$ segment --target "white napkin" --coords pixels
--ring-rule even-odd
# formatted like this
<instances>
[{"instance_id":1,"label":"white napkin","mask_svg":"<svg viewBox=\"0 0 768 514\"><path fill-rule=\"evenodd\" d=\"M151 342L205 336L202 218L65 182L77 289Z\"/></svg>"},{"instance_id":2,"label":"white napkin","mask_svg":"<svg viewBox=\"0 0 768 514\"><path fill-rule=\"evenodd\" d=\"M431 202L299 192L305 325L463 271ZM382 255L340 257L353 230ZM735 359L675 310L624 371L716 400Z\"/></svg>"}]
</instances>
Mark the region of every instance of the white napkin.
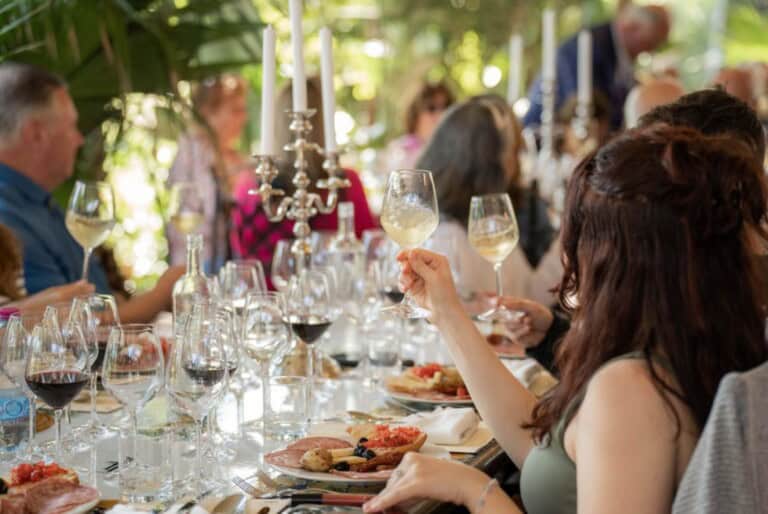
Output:
<instances>
[{"instance_id":1,"label":"white napkin","mask_svg":"<svg viewBox=\"0 0 768 514\"><path fill-rule=\"evenodd\" d=\"M429 442L433 444L448 445L456 445L460 444L472 435L476 430L480 419L471 407L459 408L440 407L431 412L414 414L403 419L401 423L419 427L427 434Z\"/></svg>"},{"instance_id":2,"label":"white napkin","mask_svg":"<svg viewBox=\"0 0 768 514\"><path fill-rule=\"evenodd\" d=\"M536 396L541 397L557 384L558 380L535 360L528 358L527 359L501 360L505 366L515 377L519 382Z\"/></svg>"}]
</instances>

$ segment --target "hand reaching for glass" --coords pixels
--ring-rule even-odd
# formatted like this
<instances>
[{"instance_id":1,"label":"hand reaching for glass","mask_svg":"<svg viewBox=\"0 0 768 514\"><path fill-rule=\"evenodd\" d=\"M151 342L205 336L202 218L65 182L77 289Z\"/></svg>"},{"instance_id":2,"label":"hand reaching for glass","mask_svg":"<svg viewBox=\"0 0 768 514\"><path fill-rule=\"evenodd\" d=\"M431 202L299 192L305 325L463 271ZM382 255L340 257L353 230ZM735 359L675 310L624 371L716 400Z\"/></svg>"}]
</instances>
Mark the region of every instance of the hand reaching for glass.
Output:
<instances>
[{"instance_id":1,"label":"hand reaching for glass","mask_svg":"<svg viewBox=\"0 0 768 514\"><path fill-rule=\"evenodd\" d=\"M534 347L542 341L552 325L554 318L552 311L546 306L532 300L516 297L501 296L492 298L492 303L503 307L511 311L521 312L522 316L517 319L511 319L504 324L510 336L517 342L528 348Z\"/></svg>"},{"instance_id":2,"label":"hand reaching for glass","mask_svg":"<svg viewBox=\"0 0 768 514\"><path fill-rule=\"evenodd\" d=\"M403 250L398 254L397 258L401 265L401 271L399 286L402 291L409 293L412 299L421 307L432 312L431 320L435 322L446 314L457 309L463 311L458 293L454 284L449 263L445 256L429 251L421 249Z\"/></svg>"}]
</instances>

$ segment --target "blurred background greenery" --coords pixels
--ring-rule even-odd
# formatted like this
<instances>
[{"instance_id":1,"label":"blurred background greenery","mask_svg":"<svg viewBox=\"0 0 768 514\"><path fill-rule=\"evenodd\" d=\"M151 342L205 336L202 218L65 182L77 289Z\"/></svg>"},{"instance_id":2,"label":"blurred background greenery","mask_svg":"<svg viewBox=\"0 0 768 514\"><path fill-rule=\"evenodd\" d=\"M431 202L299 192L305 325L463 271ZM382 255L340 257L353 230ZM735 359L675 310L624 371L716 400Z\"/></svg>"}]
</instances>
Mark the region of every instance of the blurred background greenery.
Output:
<instances>
[{"instance_id":1,"label":"blurred background greenery","mask_svg":"<svg viewBox=\"0 0 768 514\"><path fill-rule=\"evenodd\" d=\"M167 203L166 177L175 153L178 133L192 116L186 105L192 82L222 71L241 72L251 87L249 102L250 119L241 145L244 151L255 149L259 136L259 120L261 32L265 24L273 24L277 32L278 80L285 83L291 74L289 25L286 0L0 0L0 58L36 63L65 76L79 110L81 128L87 139L77 164L77 177L107 177L117 190L119 223L110 240L119 263L134 288L142 289L165 269L164 209ZM402 115L408 99L425 80L446 80L460 97L486 91L505 94L508 63L507 43L511 33L518 31L524 36L524 75L529 83L538 69L540 58L540 11L548 4L558 9L558 30L561 40L584 25L608 20L623 0L544 1L516 0L305 0L304 29L308 73L319 73L319 28L326 24L334 32L338 112L335 117L339 142L351 145L347 161L369 179L377 175L377 151L403 130ZM674 22L669 44L658 54L638 59L642 72L676 67L688 88L703 86L721 65L766 59L768 55L768 3L764 0L655 0L670 7ZM65 186L56 196L66 198L69 189Z\"/></svg>"}]
</instances>

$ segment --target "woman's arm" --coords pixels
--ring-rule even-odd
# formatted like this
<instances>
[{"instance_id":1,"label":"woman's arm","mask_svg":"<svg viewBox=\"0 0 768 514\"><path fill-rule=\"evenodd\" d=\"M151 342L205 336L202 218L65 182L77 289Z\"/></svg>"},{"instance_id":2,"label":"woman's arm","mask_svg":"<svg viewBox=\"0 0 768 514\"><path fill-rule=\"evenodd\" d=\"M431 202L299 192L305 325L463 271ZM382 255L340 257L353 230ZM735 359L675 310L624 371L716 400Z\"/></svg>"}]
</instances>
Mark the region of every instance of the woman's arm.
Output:
<instances>
[{"instance_id":1,"label":"woman's arm","mask_svg":"<svg viewBox=\"0 0 768 514\"><path fill-rule=\"evenodd\" d=\"M398 504L418 499L430 499L464 506L473 514L517 514L521 512L514 503L498 486L490 484L490 477L478 470L464 464L415 453L408 453L392 475L383 491L363 506L364 512L378 512Z\"/></svg>"},{"instance_id":2,"label":"woman's arm","mask_svg":"<svg viewBox=\"0 0 768 514\"><path fill-rule=\"evenodd\" d=\"M157 283L154 288L144 293L118 303L118 309L121 323L149 323L162 311L171 309L172 303L172 290L176 281L184 272L185 268L182 266L172 266L159 278Z\"/></svg>"},{"instance_id":3,"label":"woman's arm","mask_svg":"<svg viewBox=\"0 0 768 514\"><path fill-rule=\"evenodd\" d=\"M594 514L625 512L652 514L670 512L676 487L676 464L681 443L694 445L690 438L688 415L677 407L677 411L681 416L682 428L678 438L676 418L654 384L644 361L636 359L627 359L611 363L598 372L590 382L584 401L566 433L566 448L576 461L578 498L578 512Z\"/></svg>"},{"instance_id":4,"label":"woman's arm","mask_svg":"<svg viewBox=\"0 0 768 514\"><path fill-rule=\"evenodd\" d=\"M400 284L402 289L409 292L415 301L432 312L432 321L439 329L477 407L483 419L490 427L496 439L517 466L521 467L534 443L529 430L520 427L529 420L536 398L522 386L506 368L470 319L464 312L454 286L447 260L440 255L423 250L413 250L409 252L402 252L398 258L404 266Z\"/></svg>"}]
</instances>

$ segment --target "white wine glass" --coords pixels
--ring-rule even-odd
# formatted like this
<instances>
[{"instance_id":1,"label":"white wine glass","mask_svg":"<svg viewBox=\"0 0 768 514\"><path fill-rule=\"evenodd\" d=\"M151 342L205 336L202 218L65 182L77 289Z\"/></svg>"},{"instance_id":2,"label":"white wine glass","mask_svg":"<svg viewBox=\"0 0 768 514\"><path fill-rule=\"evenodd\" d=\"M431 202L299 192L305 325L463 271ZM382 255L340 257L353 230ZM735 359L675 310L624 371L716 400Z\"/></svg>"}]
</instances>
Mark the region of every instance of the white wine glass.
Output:
<instances>
[{"instance_id":1,"label":"white wine glass","mask_svg":"<svg viewBox=\"0 0 768 514\"><path fill-rule=\"evenodd\" d=\"M90 182L77 180L70 196L65 221L66 226L71 235L84 248L84 257L82 279L87 279L89 262L93 250L105 241L115 224L115 208L113 190L107 182L100 181Z\"/></svg>"},{"instance_id":2,"label":"white wine glass","mask_svg":"<svg viewBox=\"0 0 768 514\"><path fill-rule=\"evenodd\" d=\"M389 176L387 190L384 198L381 216L381 224L388 236L404 249L412 249L425 242L432 234L438 226L439 218L436 194L432 173L425 170L395 170ZM390 311L402 317L414 319L429 317L430 312L414 304L406 293L401 303L383 308L382 311Z\"/></svg>"},{"instance_id":3,"label":"white wine glass","mask_svg":"<svg viewBox=\"0 0 768 514\"><path fill-rule=\"evenodd\" d=\"M186 235L195 232L204 220L204 206L203 199L199 191L199 186L191 182L177 182L172 185L169 202L169 219L175 230L181 234Z\"/></svg>"},{"instance_id":4,"label":"white wine glass","mask_svg":"<svg viewBox=\"0 0 768 514\"><path fill-rule=\"evenodd\" d=\"M291 250L292 240L288 239L284 239L277 242L273 254L270 270L270 276L273 287L278 291L282 292L286 291L290 280L295 272L295 259Z\"/></svg>"},{"instance_id":5,"label":"white wine glass","mask_svg":"<svg viewBox=\"0 0 768 514\"><path fill-rule=\"evenodd\" d=\"M475 196L471 198L468 232L469 241L478 254L493 265L496 277L496 297L501 297L503 293L502 282L502 266L505 259L512 253L519 241L519 230L510 196L506 193ZM523 314L519 311L510 310L501 305L480 314L478 318L483 321L502 322L514 321Z\"/></svg>"}]
</instances>

